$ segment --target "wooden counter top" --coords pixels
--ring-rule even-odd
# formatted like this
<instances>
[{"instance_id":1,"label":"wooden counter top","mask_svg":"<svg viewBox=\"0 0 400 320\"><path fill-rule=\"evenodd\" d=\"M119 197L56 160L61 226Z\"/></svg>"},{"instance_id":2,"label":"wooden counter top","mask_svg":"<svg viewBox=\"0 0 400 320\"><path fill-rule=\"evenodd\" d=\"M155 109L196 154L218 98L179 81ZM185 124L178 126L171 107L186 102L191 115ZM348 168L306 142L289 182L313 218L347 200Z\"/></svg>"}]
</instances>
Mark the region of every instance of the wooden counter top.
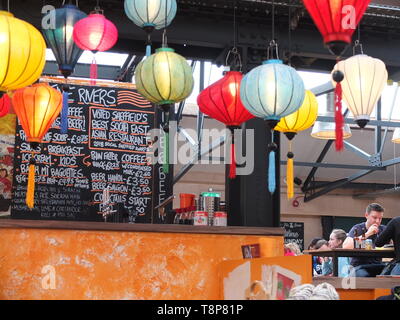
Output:
<instances>
[{"instance_id":1,"label":"wooden counter top","mask_svg":"<svg viewBox=\"0 0 400 320\"><path fill-rule=\"evenodd\" d=\"M245 235L270 236L284 236L284 229L282 228L245 227L229 226L231 227L216 227L198 226L176 225L164 224L166 225L152 224L130 224L116 223L94 222L68 221L36 220L1 219L0 219L0 228L17 229L50 229L73 230L98 231L131 232L175 233L196 234Z\"/></svg>"}]
</instances>

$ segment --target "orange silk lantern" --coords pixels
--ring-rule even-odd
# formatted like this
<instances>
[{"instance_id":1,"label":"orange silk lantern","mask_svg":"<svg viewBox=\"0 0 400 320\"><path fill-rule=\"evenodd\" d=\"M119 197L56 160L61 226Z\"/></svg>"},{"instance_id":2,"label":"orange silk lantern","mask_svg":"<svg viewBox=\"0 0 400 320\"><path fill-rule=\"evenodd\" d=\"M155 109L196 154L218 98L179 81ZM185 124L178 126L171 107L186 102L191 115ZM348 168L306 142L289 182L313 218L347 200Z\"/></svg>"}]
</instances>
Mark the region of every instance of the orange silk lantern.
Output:
<instances>
[{"instance_id":1,"label":"orange silk lantern","mask_svg":"<svg viewBox=\"0 0 400 320\"><path fill-rule=\"evenodd\" d=\"M26 204L31 210L34 206L35 172L35 161L33 153L33 149L36 149L51 126L60 113L62 108L62 94L47 84L40 83L16 91L12 97L12 101L15 112L27 137L27 141L31 143L32 154L29 167L27 192L26 197Z\"/></svg>"}]
</instances>

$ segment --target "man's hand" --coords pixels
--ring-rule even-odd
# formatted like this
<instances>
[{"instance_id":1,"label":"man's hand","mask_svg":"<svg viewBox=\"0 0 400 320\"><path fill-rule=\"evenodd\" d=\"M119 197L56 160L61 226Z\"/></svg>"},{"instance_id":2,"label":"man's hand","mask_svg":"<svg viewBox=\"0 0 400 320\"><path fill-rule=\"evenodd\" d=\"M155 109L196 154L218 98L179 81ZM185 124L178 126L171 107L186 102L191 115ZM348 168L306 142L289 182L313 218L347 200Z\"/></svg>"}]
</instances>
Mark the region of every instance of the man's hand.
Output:
<instances>
[{"instance_id":1,"label":"man's hand","mask_svg":"<svg viewBox=\"0 0 400 320\"><path fill-rule=\"evenodd\" d=\"M370 238L369 237L374 235L378 233L379 231L379 226L376 224L374 224L371 226L370 227L366 233L366 238Z\"/></svg>"}]
</instances>

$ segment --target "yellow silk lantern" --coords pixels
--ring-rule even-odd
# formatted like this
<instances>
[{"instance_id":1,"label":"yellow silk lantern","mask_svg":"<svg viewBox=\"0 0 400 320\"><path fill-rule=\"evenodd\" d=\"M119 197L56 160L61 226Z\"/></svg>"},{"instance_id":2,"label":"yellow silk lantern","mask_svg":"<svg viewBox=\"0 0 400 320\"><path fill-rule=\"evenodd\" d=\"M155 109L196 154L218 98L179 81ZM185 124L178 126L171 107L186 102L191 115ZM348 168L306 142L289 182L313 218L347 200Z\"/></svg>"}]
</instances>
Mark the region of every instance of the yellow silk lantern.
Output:
<instances>
[{"instance_id":1,"label":"yellow silk lantern","mask_svg":"<svg viewBox=\"0 0 400 320\"><path fill-rule=\"evenodd\" d=\"M39 31L32 25L22 20L16 18L10 13L6 11L0 11L0 93L4 92L14 90L28 86L35 82L40 76L45 65L45 55L46 45L44 39Z\"/></svg>"},{"instance_id":2,"label":"yellow silk lantern","mask_svg":"<svg viewBox=\"0 0 400 320\"><path fill-rule=\"evenodd\" d=\"M305 98L303 103L301 107L295 112L281 119L275 129L285 134L289 140L289 151L287 155L288 159L287 164L287 175L286 179L287 183L287 195L288 199L293 198L294 194L294 155L292 151L292 141L295 136L298 132L306 130L312 126L315 122L318 116L318 103L316 98L314 94L310 91L306 90L305 94Z\"/></svg>"},{"instance_id":3,"label":"yellow silk lantern","mask_svg":"<svg viewBox=\"0 0 400 320\"><path fill-rule=\"evenodd\" d=\"M62 94L58 91L47 84L41 83L15 91L12 100L15 112L27 137L28 142L30 142L32 150L36 148L43 138L61 111L62 105ZM34 207L35 172L35 160L32 152L32 155L29 167L27 192L26 199L27 206L31 209Z\"/></svg>"}]
</instances>

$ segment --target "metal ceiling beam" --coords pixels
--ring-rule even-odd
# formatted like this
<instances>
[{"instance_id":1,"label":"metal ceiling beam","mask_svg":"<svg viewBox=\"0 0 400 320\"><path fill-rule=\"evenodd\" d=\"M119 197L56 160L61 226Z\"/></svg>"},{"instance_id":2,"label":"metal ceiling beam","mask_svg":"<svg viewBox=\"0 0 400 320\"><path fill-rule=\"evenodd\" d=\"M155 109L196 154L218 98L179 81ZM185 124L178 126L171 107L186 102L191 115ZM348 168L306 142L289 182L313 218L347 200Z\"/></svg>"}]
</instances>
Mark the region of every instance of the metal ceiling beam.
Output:
<instances>
[{"instance_id":1,"label":"metal ceiling beam","mask_svg":"<svg viewBox=\"0 0 400 320\"><path fill-rule=\"evenodd\" d=\"M220 65L224 63L221 53L233 44L232 30L233 26L233 10L229 10L232 5L232 0L205 2L179 0L177 17L168 29L168 43L180 54L190 59L208 59ZM266 13L266 5L255 0L253 6L245 5L245 1L238 1L244 10L238 10L237 21L239 30L238 35L238 46L246 50L248 70L260 64L266 57L266 51L269 41L271 15ZM293 66L306 70L318 70L331 71L335 63L335 59L323 45L321 36L307 15L300 19L297 29L293 34L291 46ZM400 33L392 30L400 27L396 19L380 19L385 25L381 27L376 25L376 21L379 17L371 17L362 21L362 35L364 47L369 55L382 59L386 64L390 74L400 72L400 60L397 53L400 52ZM104 0L100 3L107 11L107 17L114 22L119 30L119 41L112 51L135 54L139 53L144 54L146 38L145 32L133 24L126 16L123 9L123 1ZM41 28L41 1L28 3L22 0L12 0L12 11L17 17L30 22L38 28ZM288 10L277 10L276 20L277 30L276 36L282 52L282 57L287 57L289 48L288 29ZM93 0L79 0L80 7L83 11L88 12L93 9ZM155 31L152 36L153 47L160 47L162 31ZM391 50L382 50L390 42ZM46 3L59 6L59 3L48 1ZM275 2L288 2L283 0Z\"/></svg>"},{"instance_id":2,"label":"metal ceiling beam","mask_svg":"<svg viewBox=\"0 0 400 320\"><path fill-rule=\"evenodd\" d=\"M400 122L389 121L385 121L371 120L368 122L368 126L378 126L385 127L383 126L389 127L396 128L400 127ZM326 122L335 122L335 118L334 117L324 116L318 116L317 121ZM355 124L354 119L350 119L348 118L343 120L345 121L344 122L348 124Z\"/></svg>"},{"instance_id":3,"label":"metal ceiling beam","mask_svg":"<svg viewBox=\"0 0 400 320\"><path fill-rule=\"evenodd\" d=\"M119 66L98 65L98 79L115 80L119 73L121 69ZM90 78L90 68L91 64L84 64L78 63L75 68L75 70L72 76L73 77ZM58 70L59 70L57 63L54 61L47 61L43 73L44 75L57 76L61 76Z\"/></svg>"},{"instance_id":4,"label":"metal ceiling beam","mask_svg":"<svg viewBox=\"0 0 400 320\"><path fill-rule=\"evenodd\" d=\"M349 177L332 182L325 186L323 189L316 192L311 193L310 195L306 194L305 193L304 202L308 202L319 197L328 193L334 190L342 187L350 182L351 182L371 173L372 172L374 172L374 170L363 170Z\"/></svg>"},{"instance_id":5,"label":"metal ceiling beam","mask_svg":"<svg viewBox=\"0 0 400 320\"><path fill-rule=\"evenodd\" d=\"M296 162L295 160L294 165L297 166L303 167L324 168L335 168L346 169L363 170L384 171L387 169L384 167L377 167L361 165L352 165L342 164L322 163L302 162ZM287 165L287 161L281 161L281 165Z\"/></svg>"}]
</instances>

